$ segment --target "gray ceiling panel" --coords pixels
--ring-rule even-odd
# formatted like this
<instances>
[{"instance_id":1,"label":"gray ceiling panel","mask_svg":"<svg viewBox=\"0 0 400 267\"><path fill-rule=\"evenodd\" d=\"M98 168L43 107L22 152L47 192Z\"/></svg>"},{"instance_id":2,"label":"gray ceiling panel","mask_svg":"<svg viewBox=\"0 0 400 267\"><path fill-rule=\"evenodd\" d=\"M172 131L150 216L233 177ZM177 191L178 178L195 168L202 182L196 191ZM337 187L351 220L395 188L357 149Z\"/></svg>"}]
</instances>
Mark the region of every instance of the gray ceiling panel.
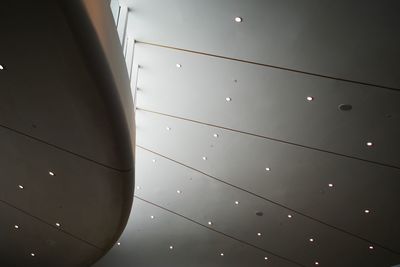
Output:
<instances>
[{"instance_id":1,"label":"gray ceiling panel","mask_svg":"<svg viewBox=\"0 0 400 267\"><path fill-rule=\"evenodd\" d=\"M250 133L297 144L319 150L324 150L349 156L400 167L400 158L398 154L400 143L398 136L400 136L400 92L391 91L371 86L359 85L316 77L310 77L299 74L243 63L141 44L136 44L137 61L141 66L138 83L138 107ZM341 104L351 104L354 108L350 111L340 111L337 107ZM312 96L315 100L307 101L306 96ZM366 142L372 142L374 146L368 147ZM181 64L182 68L176 68L175 63ZM225 97L230 97L231 101L227 102Z\"/></svg>"},{"instance_id":2,"label":"gray ceiling panel","mask_svg":"<svg viewBox=\"0 0 400 267\"><path fill-rule=\"evenodd\" d=\"M392 205L400 201L398 192L400 172L396 169L384 167L357 160L342 157L265 139L185 121L139 110L137 114L138 132L137 143L141 146L205 173L210 176L240 188L249 193L280 204L333 226L337 227L396 251L400 251L399 243L397 238L400 234L397 222L399 218L398 210ZM138 177L150 177L152 174L144 173ZM364 209L370 210L370 214L365 214ZM214 132L218 134L218 138L213 137ZM170 127L169 132L165 127ZM329 187L330 182L334 187ZM204 155L207 159L203 160Z\"/></svg>"},{"instance_id":3,"label":"gray ceiling panel","mask_svg":"<svg viewBox=\"0 0 400 267\"><path fill-rule=\"evenodd\" d=\"M293 267L298 265L289 262L275 257L269 257L267 261L264 258L267 254L262 251L232 239L222 234L211 231L182 217L148 203L138 198L134 198L134 205L135 214L130 219L126 229L120 240L120 246L116 245L109 253L94 266L99 267L117 266L121 267L138 266L165 267L210 266L210 267L233 266L256 266ZM173 246L172 251L169 246ZM225 256L220 256L221 252ZM154 216L153 220L150 216Z\"/></svg>"},{"instance_id":4,"label":"gray ceiling panel","mask_svg":"<svg viewBox=\"0 0 400 267\"><path fill-rule=\"evenodd\" d=\"M142 167L137 170L136 195L189 218L205 226L230 235L234 237L278 255L283 255L305 266L310 266L316 261L325 266L378 266L389 266L400 261L400 256L377 247L373 250L369 249L370 243L339 231L274 204L218 181L194 170L145 150L138 147L136 164ZM263 216L257 216L256 212L263 212Z\"/></svg>"},{"instance_id":5,"label":"gray ceiling panel","mask_svg":"<svg viewBox=\"0 0 400 267\"><path fill-rule=\"evenodd\" d=\"M136 40L134 47L134 63L138 65L137 118L136 197L133 216L120 242L97 266L232 266L281 266L271 260L287 259L297 266L392 266L400 262L398 195L400 171L399 151L400 99L400 81L396 59L400 56L397 29L400 21L397 15L400 5L393 0L385 3L358 1L241 1L123 0L129 6L127 37ZM239 248L240 259L227 254L218 258L218 246L228 246L232 239ZM341 104L351 105L351 111L339 110ZM269 261L254 262L264 257L268 255ZM243 18L239 24L233 20L236 16ZM263 212L263 216L257 216L255 212ZM174 250L167 249L173 242Z\"/></svg>"},{"instance_id":6,"label":"gray ceiling panel","mask_svg":"<svg viewBox=\"0 0 400 267\"><path fill-rule=\"evenodd\" d=\"M121 240L97 266L281 266L293 261L295 266L372 266L392 266L400 262L398 194L400 172L399 149L400 104L398 66L400 39L397 32L400 21L397 15L400 5L395 1L380 3L372 1L283 1L171 0L123 0L129 7L127 37L137 41L134 47L134 63L138 65L137 117L138 145L136 161L137 186L133 215ZM221 247L237 249L220 257ZM339 104L352 104L352 110L339 110ZM236 16L242 17L242 23L234 22ZM172 243L174 250L167 249Z\"/></svg>"},{"instance_id":7,"label":"gray ceiling panel","mask_svg":"<svg viewBox=\"0 0 400 267\"><path fill-rule=\"evenodd\" d=\"M378 1L341 1L315 0L307 1L285 0L278 1L268 0L251 0L247 1L233 0L170 0L166 1L150 0L126 0L132 9L128 30L138 40L213 54L325 75L400 88L397 59L400 55L400 39L398 33L400 3L395 0L382 2ZM239 23L233 22L236 16L243 17L243 22Z\"/></svg>"}]
</instances>

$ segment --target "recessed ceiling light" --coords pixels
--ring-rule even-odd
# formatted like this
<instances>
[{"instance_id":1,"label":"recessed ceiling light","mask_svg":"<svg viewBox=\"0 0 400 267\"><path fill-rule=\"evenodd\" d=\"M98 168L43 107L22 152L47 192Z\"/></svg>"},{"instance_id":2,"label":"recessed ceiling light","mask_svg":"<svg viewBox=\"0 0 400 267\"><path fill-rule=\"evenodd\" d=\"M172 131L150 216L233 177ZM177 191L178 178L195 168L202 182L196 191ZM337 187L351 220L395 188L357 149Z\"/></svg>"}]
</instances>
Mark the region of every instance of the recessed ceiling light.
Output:
<instances>
[{"instance_id":1,"label":"recessed ceiling light","mask_svg":"<svg viewBox=\"0 0 400 267\"><path fill-rule=\"evenodd\" d=\"M371 142L366 142L366 145L369 147L373 146L373 143Z\"/></svg>"},{"instance_id":2,"label":"recessed ceiling light","mask_svg":"<svg viewBox=\"0 0 400 267\"><path fill-rule=\"evenodd\" d=\"M310 238L309 240L310 242L314 242L314 238Z\"/></svg>"},{"instance_id":3,"label":"recessed ceiling light","mask_svg":"<svg viewBox=\"0 0 400 267\"><path fill-rule=\"evenodd\" d=\"M287 215L288 218L292 218L292 215L290 214Z\"/></svg>"},{"instance_id":4,"label":"recessed ceiling light","mask_svg":"<svg viewBox=\"0 0 400 267\"><path fill-rule=\"evenodd\" d=\"M308 96L306 97L307 101L311 101L314 100L314 97L310 96Z\"/></svg>"},{"instance_id":5,"label":"recessed ceiling light","mask_svg":"<svg viewBox=\"0 0 400 267\"><path fill-rule=\"evenodd\" d=\"M29 254L33 257L35 257L35 253L31 253Z\"/></svg>"},{"instance_id":6,"label":"recessed ceiling light","mask_svg":"<svg viewBox=\"0 0 400 267\"><path fill-rule=\"evenodd\" d=\"M220 136L216 133L215 133L212 135L216 138L218 138Z\"/></svg>"},{"instance_id":7,"label":"recessed ceiling light","mask_svg":"<svg viewBox=\"0 0 400 267\"><path fill-rule=\"evenodd\" d=\"M24 189L24 186L23 185L19 185L17 186L21 189Z\"/></svg>"},{"instance_id":8,"label":"recessed ceiling light","mask_svg":"<svg viewBox=\"0 0 400 267\"><path fill-rule=\"evenodd\" d=\"M369 249L372 250L375 248L371 245L370 247L369 245Z\"/></svg>"},{"instance_id":9,"label":"recessed ceiling light","mask_svg":"<svg viewBox=\"0 0 400 267\"><path fill-rule=\"evenodd\" d=\"M270 171L272 169L268 167L265 168L266 171Z\"/></svg>"},{"instance_id":10,"label":"recessed ceiling light","mask_svg":"<svg viewBox=\"0 0 400 267\"><path fill-rule=\"evenodd\" d=\"M173 250L174 247L171 245L169 247L170 250Z\"/></svg>"},{"instance_id":11,"label":"recessed ceiling light","mask_svg":"<svg viewBox=\"0 0 400 267\"><path fill-rule=\"evenodd\" d=\"M369 214L370 212L370 210L366 209L365 208L364 213Z\"/></svg>"},{"instance_id":12,"label":"recessed ceiling light","mask_svg":"<svg viewBox=\"0 0 400 267\"><path fill-rule=\"evenodd\" d=\"M212 222L210 221L208 221L208 225L212 225Z\"/></svg>"},{"instance_id":13,"label":"recessed ceiling light","mask_svg":"<svg viewBox=\"0 0 400 267\"><path fill-rule=\"evenodd\" d=\"M333 187L335 186L331 183L329 183L328 186L332 188Z\"/></svg>"},{"instance_id":14,"label":"recessed ceiling light","mask_svg":"<svg viewBox=\"0 0 400 267\"><path fill-rule=\"evenodd\" d=\"M175 191L179 194L183 193L179 190Z\"/></svg>"},{"instance_id":15,"label":"recessed ceiling light","mask_svg":"<svg viewBox=\"0 0 400 267\"><path fill-rule=\"evenodd\" d=\"M117 245L120 246L122 244L119 242L117 242Z\"/></svg>"},{"instance_id":16,"label":"recessed ceiling light","mask_svg":"<svg viewBox=\"0 0 400 267\"><path fill-rule=\"evenodd\" d=\"M49 175L51 176L55 176L55 173L51 171L49 171Z\"/></svg>"},{"instance_id":17,"label":"recessed ceiling light","mask_svg":"<svg viewBox=\"0 0 400 267\"><path fill-rule=\"evenodd\" d=\"M228 103L229 102L232 100L230 97L226 97L225 99Z\"/></svg>"},{"instance_id":18,"label":"recessed ceiling light","mask_svg":"<svg viewBox=\"0 0 400 267\"><path fill-rule=\"evenodd\" d=\"M142 188L139 186L136 187L137 191L138 190Z\"/></svg>"},{"instance_id":19,"label":"recessed ceiling light","mask_svg":"<svg viewBox=\"0 0 400 267\"><path fill-rule=\"evenodd\" d=\"M319 265L319 262L317 261L315 261L315 265Z\"/></svg>"},{"instance_id":20,"label":"recessed ceiling light","mask_svg":"<svg viewBox=\"0 0 400 267\"><path fill-rule=\"evenodd\" d=\"M220 253L220 256L224 256L224 253Z\"/></svg>"},{"instance_id":21,"label":"recessed ceiling light","mask_svg":"<svg viewBox=\"0 0 400 267\"><path fill-rule=\"evenodd\" d=\"M268 257L264 257L265 260L268 260Z\"/></svg>"},{"instance_id":22,"label":"recessed ceiling light","mask_svg":"<svg viewBox=\"0 0 400 267\"><path fill-rule=\"evenodd\" d=\"M166 130L169 131L172 129L170 127L166 127Z\"/></svg>"},{"instance_id":23,"label":"recessed ceiling light","mask_svg":"<svg viewBox=\"0 0 400 267\"><path fill-rule=\"evenodd\" d=\"M235 17L234 21L235 19L235 22L241 22L244 20L240 17Z\"/></svg>"},{"instance_id":24,"label":"recessed ceiling light","mask_svg":"<svg viewBox=\"0 0 400 267\"><path fill-rule=\"evenodd\" d=\"M180 64L176 64L177 69L178 68L181 68L183 66Z\"/></svg>"},{"instance_id":25,"label":"recessed ceiling light","mask_svg":"<svg viewBox=\"0 0 400 267\"><path fill-rule=\"evenodd\" d=\"M60 224L60 223L57 222L55 225L58 227L62 226Z\"/></svg>"},{"instance_id":26,"label":"recessed ceiling light","mask_svg":"<svg viewBox=\"0 0 400 267\"><path fill-rule=\"evenodd\" d=\"M156 161L156 159L152 159L152 162L155 163Z\"/></svg>"},{"instance_id":27,"label":"recessed ceiling light","mask_svg":"<svg viewBox=\"0 0 400 267\"><path fill-rule=\"evenodd\" d=\"M207 157L203 156L202 158L204 161L207 160Z\"/></svg>"},{"instance_id":28,"label":"recessed ceiling light","mask_svg":"<svg viewBox=\"0 0 400 267\"><path fill-rule=\"evenodd\" d=\"M19 226L18 225L14 225L15 230L16 229L19 229Z\"/></svg>"},{"instance_id":29,"label":"recessed ceiling light","mask_svg":"<svg viewBox=\"0 0 400 267\"><path fill-rule=\"evenodd\" d=\"M257 235L258 236L262 236L262 233L258 232Z\"/></svg>"},{"instance_id":30,"label":"recessed ceiling light","mask_svg":"<svg viewBox=\"0 0 400 267\"><path fill-rule=\"evenodd\" d=\"M3 70L4 68L1 64L0 66L0 70Z\"/></svg>"},{"instance_id":31,"label":"recessed ceiling light","mask_svg":"<svg viewBox=\"0 0 400 267\"><path fill-rule=\"evenodd\" d=\"M239 205L239 201L235 201L235 203L234 201L235 205Z\"/></svg>"}]
</instances>

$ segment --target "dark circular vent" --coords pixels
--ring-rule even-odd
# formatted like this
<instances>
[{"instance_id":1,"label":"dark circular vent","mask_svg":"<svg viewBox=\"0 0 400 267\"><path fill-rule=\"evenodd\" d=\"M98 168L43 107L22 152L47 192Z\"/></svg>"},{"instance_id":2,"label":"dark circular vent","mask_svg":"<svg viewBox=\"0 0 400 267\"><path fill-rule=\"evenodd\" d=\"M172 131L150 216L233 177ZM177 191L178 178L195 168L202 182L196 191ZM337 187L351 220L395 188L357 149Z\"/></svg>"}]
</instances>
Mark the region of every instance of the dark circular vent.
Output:
<instances>
[{"instance_id":1,"label":"dark circular vent","mask_svg":"<svg viewBox=\"0 0 400 267\"><path fill-rule=\"evenodd\" d=\"M338 107L339 110L344 111L350 111L352 109L352 105L348 104L340 104Z\"/></svg>"}]
</instances>

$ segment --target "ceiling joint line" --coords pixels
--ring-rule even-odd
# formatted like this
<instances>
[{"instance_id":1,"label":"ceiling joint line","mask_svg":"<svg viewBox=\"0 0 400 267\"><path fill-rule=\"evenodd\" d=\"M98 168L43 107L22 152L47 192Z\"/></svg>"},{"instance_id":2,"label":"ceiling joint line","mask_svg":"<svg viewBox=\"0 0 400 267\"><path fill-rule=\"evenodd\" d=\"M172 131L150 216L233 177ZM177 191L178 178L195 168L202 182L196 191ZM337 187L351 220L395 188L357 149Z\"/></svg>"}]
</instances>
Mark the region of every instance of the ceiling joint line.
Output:
<instances>
[{"instance_id":1,"label":"ceiling joint line","mask_svg":"<svg viewBox=\"0 0 400 267\"><path fill-rule=\"evenodd\" d=\"M168 114L151 110L148 110L143 108L137 107L136 110L151 113L168 117L203 125L221 129L233 132L256 137L273 141L286 144L295 146L307 149L321 152L351 159L365 162L377 165L395 169L400 170L400 167L395 165L379 162L348 155L335 152L314 147L304 145L292 142L274 138L253 133L247 132L226 127L208 123L195 120L191 119Z\"/></svg>"},{"instance_id":2,"label":"ceiling joint line","mask_svg":"<svg viewBox=\"0 0 400 267\"><path fill-rule=\"evenodd\" d=\"M142 41L137 40L137 42L142 44L156 47L169 49L178 51L190 53L222 59L227 60L250 64L256 65L269 68L277 69L289 72L297 73L305 75L323 78L333 80L362 85L376 87L383 89L394 91L400 91L400 88L389 86L382 85L366 82L343 78L326 75L295 69L267 64L257 62L253 61L235 58L219 55L181 48L165 45L150 42Z\"/></svg>"},{"instance_id":3,"label":"ceiling joint line","mask_svg":"<svg viewBox=\"0 0 400 267\"><path fill-rule=\"evenodd\" d=\"M336 226L332 225L321 220L289 207L267 198L252 192L248 190L227 182L223 180L190 166L178 161L166 156L137 144L136 147L144 150L168 160L182 166L199 173L212 179L229 186L237 189L258 198L295 213L308 219L326 226L330 228L348 235L352 237L363 241L369 244L371 244L386 250L392 253L400 255L400 252L394 250L386 246L367 239L363 237L358 235Z\"/></svg>"},{"instance_id":4,"label":"ceiling joint line","mask_svg":"<svg viewBox=\"0 0 400 267\"><path fill-rule=\"evenodd\" d=\"M38 217L27 212L26 211L19 208L4 200L0 199L0 202L24 214L40 222L58 230L59 231L71 237L76 240L84 243L94 248L95 248L104 252L106 250L105 249L91 243L71 233L57 227L52 224L49 223L39 217Z\"/></svg>"},{"instance_id":5,"label":"ceiling joint line","mask_svg":"<svg viewBox=\"0 0 400 267\"><path fill-rule=\"evenodd\" d=\"M146 200L136 195L133 197L149 204L159 208L191 222L200 226L207 229L234 240L244 244L248 246L252 247L269 254L284 260L302 267L306 267L306 266L302 264L290 259L286 257L262 248L248 242L235 237L227 234L223 232L206 226L194 220L179 213L173 211L148 200Z\"/></svg>"},{"instance_id":6,"label":"ceiling joint line","mask_svg":"<svg viewBox=\"0 0 400 267\"><path fill-rule=\"evenodd\" d=\"M99 162L71 151L45 141L38 138L22 132L9 127L4 125L0 124L0 127L4 128L17 134L39 142L61 151L68 153L80 158L91 162L106 168L119 172L129 172L133 170L133 168L125 169L121 169L115 168Z\"/></svg>"}]
</instances>

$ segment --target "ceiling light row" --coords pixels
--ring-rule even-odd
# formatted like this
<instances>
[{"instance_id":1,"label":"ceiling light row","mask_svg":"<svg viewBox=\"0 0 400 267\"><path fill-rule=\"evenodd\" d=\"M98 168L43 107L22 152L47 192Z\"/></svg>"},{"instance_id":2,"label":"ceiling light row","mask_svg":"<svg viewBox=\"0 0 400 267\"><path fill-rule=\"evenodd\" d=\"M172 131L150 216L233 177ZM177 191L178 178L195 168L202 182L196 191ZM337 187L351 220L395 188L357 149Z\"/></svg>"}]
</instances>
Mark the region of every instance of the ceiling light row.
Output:
<instances>
[{"instance_id":1,"label":"ceiling light row","mask_svg":"<svg viewBox=\"0 0 400 267\"><path fill-rule=\"evenodd\" d=\"M49 171L49 175L51 176L55 176L55 173L51 171ZM20 184L18 185L19 189L24 189L24 186Z\"/></svg>"},{"instance_id":2,"label":"ceiling light row","mask_svg":"<svg viewBox=\"0 0 400 267\"><path fill-rule=\"evenodd\" d=\"M312 96L308 96L307 95L306 100L310 102L314 100L314 97ZM369 147L373 146L373 143L369 141L365 144ZM232 98L231 97L227 97L224 99L228 102L231 102L232 100ZM242 21L242 18L238 17L237 18L236 16L235 21L240 22ZM176 64L177 69L178 68L180 68L183 66L180 64ZM219 136L216 134L213 136L217 138ZM167 126L167 130L170 130L169 126L168 128Z\"/></svg>"},{"instance_id":3,"label":"ceiling light row","mask_svg":"<svg viewBox=\"0 0 400 267\"><path fill-rule=\"evenodd\" d=\"M173 250L174 248L173 244L172 246L171 244L169 247L169 250ZM219 254L221 257L225 256L224 252L220 252ZM264 260L268 260L268 257L266 256L265 255Z\"/></svg>"}]
</instances>

